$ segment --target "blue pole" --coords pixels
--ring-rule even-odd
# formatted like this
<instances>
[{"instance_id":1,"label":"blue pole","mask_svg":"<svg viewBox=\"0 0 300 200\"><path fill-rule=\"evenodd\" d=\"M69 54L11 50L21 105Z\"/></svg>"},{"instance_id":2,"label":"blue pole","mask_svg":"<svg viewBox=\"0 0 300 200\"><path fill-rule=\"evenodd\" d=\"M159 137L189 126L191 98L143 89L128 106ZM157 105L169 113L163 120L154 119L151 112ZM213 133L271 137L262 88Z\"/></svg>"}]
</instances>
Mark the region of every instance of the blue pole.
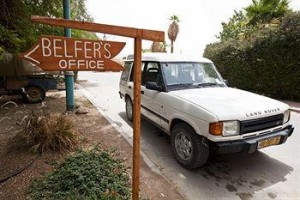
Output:
<instances>
[{"instance_id":1,"label":"blue pole","mask_svg":"<svg viewBox=\"0 0 300 200\"><path fill-rule=\"evenodd\" d=\"M72 71L66 71L65 74L65 78L66 96L66 105L67 111L74 111L75 107L74 96L74 72ZM63 4L64 18L66 19L70 19L70 0L63 0ZM66 28L64 29L65 35L65 37L71 37L71 30L70 28Z\"/></svg>"}]
</instances>

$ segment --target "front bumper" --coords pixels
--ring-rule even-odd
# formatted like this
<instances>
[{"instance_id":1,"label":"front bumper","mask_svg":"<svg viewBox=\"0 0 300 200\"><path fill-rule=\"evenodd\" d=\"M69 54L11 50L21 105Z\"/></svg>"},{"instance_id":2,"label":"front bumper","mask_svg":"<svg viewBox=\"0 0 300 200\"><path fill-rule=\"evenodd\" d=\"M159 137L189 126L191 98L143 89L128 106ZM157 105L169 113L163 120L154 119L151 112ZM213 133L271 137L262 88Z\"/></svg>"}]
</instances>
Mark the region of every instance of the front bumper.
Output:
<instances>
[{"instance_id":1,"label":"front bumper","mask_svg":"<svg viewBox=\"0 0 300 200\"><path fill-rule=\"evenodd\" d=\"M279 136L280 138L278 145L281 144L285 143L288 137L292 135L294 128L291 124L285 128L281 130L277 131L264 135L259 136L236 141L220 142L211 142L213 146L214 151L219 154L234 153L252 153L256 151L258 147L258 143L261 141Z\"/></svg>"}]
</instances>

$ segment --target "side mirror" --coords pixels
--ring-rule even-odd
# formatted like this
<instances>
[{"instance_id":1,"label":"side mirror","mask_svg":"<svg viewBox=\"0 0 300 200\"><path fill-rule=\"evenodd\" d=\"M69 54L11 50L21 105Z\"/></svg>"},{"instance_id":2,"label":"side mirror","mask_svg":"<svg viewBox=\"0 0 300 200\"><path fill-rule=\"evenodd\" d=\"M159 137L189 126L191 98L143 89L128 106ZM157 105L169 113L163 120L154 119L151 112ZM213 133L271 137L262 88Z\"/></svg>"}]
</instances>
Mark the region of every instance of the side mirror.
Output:
<instances>
[{"instance_id":1,"label":"side mirror","mask_svg":"<svg viewBox=\"0 0 300 200\"><path fill-rule=\"evenodd\" d=\"M158 86L156 82L146 82L146 88L151 90L162 91L162 86Z\"/></svg>"},{"instance_id":2,"label":"side mirror","mask_svg":"<svg viewBox=\"0 0 300 200\"><path fill-rule=\"evenodd\" d=\"M229 84L228 80L224 79L224 83L228 86L229 86Z\"/></svg>"}]
</instances>

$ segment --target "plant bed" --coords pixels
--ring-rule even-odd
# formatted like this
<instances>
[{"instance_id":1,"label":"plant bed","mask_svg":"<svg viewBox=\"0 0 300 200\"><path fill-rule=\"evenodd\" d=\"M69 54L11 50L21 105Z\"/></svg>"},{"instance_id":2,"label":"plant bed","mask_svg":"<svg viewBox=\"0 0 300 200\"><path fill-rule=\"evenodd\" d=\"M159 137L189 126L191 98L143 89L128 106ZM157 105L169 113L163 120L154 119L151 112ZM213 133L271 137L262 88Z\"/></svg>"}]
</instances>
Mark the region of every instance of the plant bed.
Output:
<instances>
[{"instance_id":1,"label":"plant bed","mask_svg":"<svg viewBox=\"0 0 300 200\"><path fill-rule=\"evenodd\" d=\"M61 163L57 167L54 171L46 175L42 178L34 180L30 188L30 194L33 199L130 199L130 191L129 178L124 165L121 160L114 158L113 152L102 150L101 151L98 146L87 151L81 150L76 151L73 155L69 156Z\"/></svg>"},{"instance_id":2,"label":"plant bed","mask_svg":"<svg viewBox=\"0 0 300 200\"><path fill-rule=\"evenodd\" d=\"M8 97L4 96L0 97L0 179L3 179L23 169L22 172L0 184L0 199L14 199L14 200L30 198L30 192L29 187L33 184L33 180L41 180L49 174L53 173L65 159L74 154L78 148L88 151L98 144L102 149L115 150L114 155L116 159L122 160L130 181L132 161L132 148L128 143L103 116L101 116L95 107L83 96L77 91L75 95L75 102L80 103L86 107L89 112L84 115L71 114L66 116L73 122L74 127L79 134L80 140L79 144L72 150L60 152L55 152L46 150L41 154L37 154L27 149L21 148L21 146L15 147L13 139L20 131L23 126L21 123L25 116L31 114L33 110L37 111L42 109L47 113L59 114L64 113L66 108L65 101L65 91L59 92L49 92L44 102L39 104L24 104L21 98L17 96L12 96ZM140 193L141 197L148 199L184 199L176 190L174 186L167 181L160 175L152 171L142 159L141 164ZM5 104L11 101L15 103Z\"/></svg>"}]
</instances>

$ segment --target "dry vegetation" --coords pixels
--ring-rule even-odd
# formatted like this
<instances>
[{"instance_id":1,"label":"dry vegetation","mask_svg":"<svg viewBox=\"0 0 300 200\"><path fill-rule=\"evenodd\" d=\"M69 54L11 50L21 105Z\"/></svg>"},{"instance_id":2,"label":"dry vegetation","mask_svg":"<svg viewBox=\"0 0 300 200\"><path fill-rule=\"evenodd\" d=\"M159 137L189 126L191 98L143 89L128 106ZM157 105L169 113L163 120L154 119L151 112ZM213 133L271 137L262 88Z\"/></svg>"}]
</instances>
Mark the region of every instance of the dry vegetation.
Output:
<instances>
[{"instance_id":1,"label":"dry vegetation","mask_svg":"<svg viewBox=\"0 0 300 200\"><path fill-rule=\"evenodd\" d=\"M35 152L43 152L48 150L59 151L66 151L74 149L77 145L79 141L78 133L74 127L71 120L66 115L55 113L51 113L45 114L44 111L40 111L36 112L33 112L29 115L25 116L24 121L24 131L19 132L16 136L15 140L18 141L18 145L26 147Z\"/></svg>"}]
</instances>

